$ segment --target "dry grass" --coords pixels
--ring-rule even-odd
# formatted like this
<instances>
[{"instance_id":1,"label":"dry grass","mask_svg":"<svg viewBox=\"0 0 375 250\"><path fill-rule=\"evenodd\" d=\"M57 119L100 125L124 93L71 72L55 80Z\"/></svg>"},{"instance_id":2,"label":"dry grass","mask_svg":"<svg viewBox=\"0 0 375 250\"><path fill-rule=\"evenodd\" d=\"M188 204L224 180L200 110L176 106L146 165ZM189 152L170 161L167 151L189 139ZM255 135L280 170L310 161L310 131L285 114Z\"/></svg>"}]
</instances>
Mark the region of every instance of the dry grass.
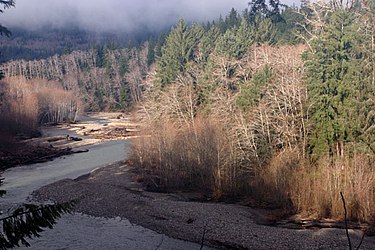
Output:
<instances>
[{"instance_id":1,"label":"dry grass","mask_svg":"<svg viewBox=\"0 0 375 250\"><path fill-rule=\"evenodd\" d=\"M344 219L344 213L340 196L340 191L344 194L348 210L348 216L351 220L366 221L370 221L375 214L375 168L373 158L363 155L357 155L350 159L336 159L334 160L326 158L321 161L319 165L309 168L305 167L301 167L298 172L294 173L295 178L298 178L291 190L293 195L293 201L298 211L312 214L320 218L331 218Z\"/></svg>"},{"instance_id":2,"label":"dry grass","mask_svg":"<svg viewBox=\"0 0 375 250\"><path fill-rule=\"evenodd\" d=\"M0 134L13 136L17 134L21 134L29 136L37 134L38 126L43 123L69 121L74 120L79 108L78 102L71 92L63 90L57 82L49 82L45 80L35 80L31 81L23 78L8 78L0 82Z\"/></svg>"},{"instance_id":3,"label":"dry grass","mask_svg":"<svg viewBox=\"0 0 375 250\"><path fill-rule=\"evenodd\" d=\"M216 198L222 198L231 200L235 197L250 198L258 205L274 208L283 208L287 214L299 212L307 216L318 218L328 218L343 219L344 213L340 196L340 192L344 193L348 210L348 216L351 220L370 221L375 214L375 168L369 156L357 155L350 159L324 159L316 166L309 165L308 161L303 158L297 149L293 150L286 150L272 157L268 164L261 166L244 168L238 159L237 149L231 138L220 124L211 120L198 119L193 126L179 127L171 123L150 127L150 137L137 138L134 142L130 159L134 165L140 167L143 179L148 185L150 189L162 191L180 190L191 191L195 190Z\"/></svg>"},{"instance_id":4,"label":"dry grass","mask_svg":"<svg viewBox=\"0 0 375 250\"><path fill-rule=\"evenodd\" d=\"M303 78L303 63L300 56L305 47L301 46L286 46L278 47L260 46L252 49L248 57L240 61L231 61L218 57L210 71L202 71L197 67L190 67L189 74L182 76L173 84L162 91L156 88L150 90L143 104L143 108L149 123L149 138L143 138L134 142L131 158L135 166L139 166L149 186L159 190L188 189L198 189L218 198L228 199L243 198L256 205L283 209L288 213L300 213L317 218L329 217L342 219L344 213L339 192L344 192L350 219L368 221L375 215L375 173L374 156L354 153L348 158L325 158L313 165L309 161L306 150L308 142L309 124L306 108L307 91ZM237 99L244 87L251 83L253 75L263 69L267 64L272 72L272 79L260 90L261 94L254 105L239 109ZM200 81L212 89L204 93L207 103L202 107L199 88ZM229 64L237 64L237 70L232 78L228 78L225 73ZM236 92L226 87L228 82L238 84Z\"/></svg>"},{"instance_id":5,"label":"dry grass","mask_svg":"<svg viewBox=\"0 0 375 250\"><path fill-rule=\"evenodd\" d=\"M189 126L178 126L172 123L153 124L149 129L151 136L134 139L130 159L134 165L140 168L144 180L151 189L160 190L183 190L198 191L205 195L216 198L230 197L235 197L242 194L249 186L249 176L254 174L242 168L238 161L238 149L226 130L223 125L214 119L207 118L203 119L201 118L196 120Z\"/></svg>"},{"instance_id":6,"label":"dry grass","mask_svg":"<svg viewBox=\"0 0 375 250\"><path fill-rule=\"evenodd\" d=\"M228 153L226 149L227 142L219 125L209 121L202 121L196 122L190 126L181 128L171 123L160 125L150 128L150 137L139 138L134 140L132 153L130 160L142 169L143 177L147 179L150 186L157 189L199 189L206 192L214 192L218 185L217 181L219 173L218 166L221 166Z\"/></svg>"}]
</instances>

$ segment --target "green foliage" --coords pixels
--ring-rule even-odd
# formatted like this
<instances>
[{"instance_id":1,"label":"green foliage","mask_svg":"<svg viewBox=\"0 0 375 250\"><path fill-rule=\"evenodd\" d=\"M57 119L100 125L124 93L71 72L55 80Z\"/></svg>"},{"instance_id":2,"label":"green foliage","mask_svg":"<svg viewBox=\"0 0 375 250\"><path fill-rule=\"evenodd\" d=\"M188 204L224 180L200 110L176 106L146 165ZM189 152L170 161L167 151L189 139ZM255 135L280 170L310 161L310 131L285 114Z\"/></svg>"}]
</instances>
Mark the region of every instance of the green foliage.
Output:
<instances>
[{"instance_id":1,"label":"green foliage","mask_svg":"<svg viewBox=\"0 0 375 250\"><path fill-rule=\"evenodd\" d=\"M100 45L98 46L97 46L95 50L96 52L96 67L102 68L103 67L106 65L106 56L105 58L106 52L105 54L106 50L105 47L101 45Z\"/></svg>"},{"instance_id":2,"label":"green foliage","mask_svg":"<svg viewBox=\"0 0 375 250\"><path fill-rule=\"evenodd\" d=\"M301 42L301 41L297 36L297 34L300 34L305 32L301 26L300 27L299 23L303 23L304 19L303 15L299 13L297 8L287 7L281 14L284 21L285 22L280 22L276 23L277 33L275 39L276 40L278 44L296 44Z\"/></svg>"},{"instance_id":3,"label":"green foliage","mask_svg":"<svg viewBox=\"0 0 375 250\"><path fill-rule=\"evenodd\" d=\"M241 22L241 18L240 16L234 8L232 8L228 16L226 17L225 22L225 28L228 29L232 28L237 27L239 26Z\"/></svg>"},{"instance_id":4,"label":"green foliage","mask_svg":"<svg viewBox=\"0 0 375 250\"><path fill-rule=\"evenodd\" d=\"M21 246L19 245L31 246L26 240L34 237L40 237L40 233L46 228L53 228L53 225L56 224L57 219L61 217L62 214L71 212L75 202L67 202L67 203L48 205L38 205L26 204L18 208L9 216L0 219L2 226L2 231L0 231L0 249L6 249Z\"/></svg>"},{"instance_id":5,"label":"green foliage","mask_svg":"<svg viewBox=\"0 0 375 250\"><path fill-rule=\"evenodd\" d=\"M119 73L120 77L124 77L127 72L128 74L129 69L128 64L128 59L125 57L121 57L119 61Z\"/></svg>"},{"instance_id":6,"label":"green foliage","mask_svg":"<svg viewBox=\"0 0 375 250\"><path fill-rule=\"evenodd\" d=\"M272 78L272 71L269 65L265 65L263 69L259 72L255 74L250 82L241 85L241 90L240 94L237 98L236 102L237 104L241 109L241 110L245 112L248 111L258 103L261 98L261 95L262 91L267 84Z\"/></svg>"},{"instance_id":7,"label":"green foliage","mask_svg":"<svg viewBox=\"0 0 375 250\"><path fill-rule=\"evenodd\" d=\"M267 44L271 45L276 43L276 39L277 30L271 19L264 19L257 16L254 21L254 41L258 44Z\"/></svg>"},{"instance_id":8,"label":"green foliage","mask_svg":"<svg viewBox=\"0 0 375 250\"><path fill-rule=\"evenodd\" d=\"M154 39L150 39L148 42L147 59L147 63L149 67L155 60L155 53L156 41Z\"/></svg>"},{"instance_id":9,"label":"green foliage","mask_svg":"<svg viewBox=\"0 0 375 250\"><path fill-rule=\"evenodd\" d=\"M121 108L127 108L128 104L129 105L131 97L129 96L128 89L126 87L122 87L120 93L120 104Z\"/></svg>"},{"instance_id":10,"label":"green foliage","mask_svg":"<svg viewBox=\"0 0 375 250\"><path fill-rule=\"evenodd\" d=\"M249 4L250 8L249 13L250 20L253 21L257 18L263 18L270 19L273 23L284 22L283 18L281 14L281 10L280 8L282 5L279 0L269 0L267 4L267 0L252 0Z\"/></svg>"},{"instance_id":11,"label":"green foliage","mask_svg":"<svg viewBox=\"0 0 375 250\"><path fill-rule=\"evenodd\" d=\"M208 31L206 31L201 40L199 44L199 50L201 54L201 61L206 62L207 62L208 59L210 54L211 54L215 47L217 40L220 36L221 35L219 27L215 26L211 26Z\"/></svg>"},{"instance_id":12,"label":"green foliage","mask_svg":"<svg viewBox=\"0 0 375 250\"><path fill-rule=\"evenodd\" d=\"M374 24L375 20L375 0L369 0L361 2L363 8L360 8L360 13L359 24L361 28L359 33L362 35L355 37L360 38L359 45L357 49L358 53L362 56L360 64L358 68L360 73L358 76L357 101L357 113L358 115L357 120L360 130L356 132L356 138L363 144L365 149L369 150L370 152L375 153L375 126L374 128L375 120L375 98L374 100L375 92L375 44L374 46L375 28Z\"/></svg>"},{"instance_id":13,"label":"green foliage","mask_svg":"<svg viewBox=\"0 0 375 250\"><path fill-rule=\"evenodd\" d=\"M2 9L0 8L0 13L2 13L5 11L3 9L4 9L10 8L15 6L15 1L13 0L4 0L0 1L0 6L1 6L4 8ZM11 34L11 32L5 27L0 24L0 36L4 35L9 37Z\"/></svg>"},{"instance_id":14,"label":"green foliage","mask_svg":"<svg viewBox=\"0 0 375 250\"><path fill-rule=\"evenodd\" d=\"M162 86L164 86L174 81L177 76L185 71L186 64L193 59L193 54L204 32L203 26L195 24L190 27L188 27L182 18L172 30L167 38L165 44L162 48L162 53L157 63L157 75L161 82Z\"/></svg>"},{"instance_id":15,"label":"green foliage","mask_svg":"<svg viewBox=\"0 0 375 250\"><path fill-rule=\"evenodd\" d=\"M359 130L355 115L357 92L358 85L356 80L358 75L360 54L355 53L358 39L356 31L355 20L355 14L345 9L341 9L333 13L328 23L320 37L314 40L312 46L314 50L313 53L308 53L305 58L308 71L307 77L310 113L310 121L313 126L310 137L310 148L314 159L326 153L341 155L344 149L345 144L354 140L354 133Z\"/></svg>"},{"instance_id":16,"label":"green foliage","mask_svg":"<svg viewBox=\"0 0 375 250\"><path fill-rule=\"evenodd\" d=\"M239 27L235 27L228 30L217 40L215 51L219 54L225 55L231 57L238 59L241 59L245 54L253 42L253 31L250 26L248 22L243 18Z\"/></svg>"}]
</instances>

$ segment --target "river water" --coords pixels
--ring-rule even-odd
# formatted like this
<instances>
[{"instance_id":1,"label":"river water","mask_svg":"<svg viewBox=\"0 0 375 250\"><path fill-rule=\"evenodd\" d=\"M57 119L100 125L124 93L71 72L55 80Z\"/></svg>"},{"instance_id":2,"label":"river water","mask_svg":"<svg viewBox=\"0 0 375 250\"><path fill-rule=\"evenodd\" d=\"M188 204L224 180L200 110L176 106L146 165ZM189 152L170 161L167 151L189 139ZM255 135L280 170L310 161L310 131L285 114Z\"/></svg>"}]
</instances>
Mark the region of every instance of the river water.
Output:
<instances>
[{"instance_id":1,"label":"river water","mask_svg":"<svg viewBox=\"0 0 375 250\"><path fill-rule=\"evenodd\" d=\"M201 247L194 243L173 239L164 235L159 234L151 230L132 224L127 220L118 218L110 219L94 217L78 214L64 215L58 222L52 230L47 230L42 233L42 237L30 240L32 247L26 249L198 249ZM112 141L92 146L88 146L89 152L62 157L49 162L17 167L5 171L2 176L5 180L2 189L6 190L7 194L2 198L0 198L0 211L6 211L14 208L18 205L24 203L31 192L43 186L65 178L76 178L95 169L125 159L129 145L129 141ZM60 133L65 136L68 131L60 130L51 130L55 136Z\"/></svg>"}]
</instances>

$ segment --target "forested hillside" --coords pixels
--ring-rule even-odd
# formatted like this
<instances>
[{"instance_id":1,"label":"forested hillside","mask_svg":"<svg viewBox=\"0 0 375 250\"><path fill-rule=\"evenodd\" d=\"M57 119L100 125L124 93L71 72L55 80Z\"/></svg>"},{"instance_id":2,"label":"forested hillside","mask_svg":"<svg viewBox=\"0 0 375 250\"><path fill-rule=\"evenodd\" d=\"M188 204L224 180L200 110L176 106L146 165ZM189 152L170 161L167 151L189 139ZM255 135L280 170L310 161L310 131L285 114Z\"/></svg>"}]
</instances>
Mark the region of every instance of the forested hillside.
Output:
<instances>
[{"instance_id":1,"label":"forested hillside","mask_svg":"<svg viewBox=\"0 0 375 250\"><path fill-rule=\"evenodd\" d=\"M66 91L70 91L82 101L85 105L83 108L87 111L112 110L125 109L133 103L137 103L140 99L142 87L142 83L148 71L147 54L148 47L147 43L139 48L127 49L109 49L102 47L86 51L75 51L67 55L50 57L46 59L29 61L20 60L16 61L11 61L2 65L2 70L6 78L22 77L26 79L40 79L58 82L61 87Z\"/></svg>"},{"instance_id":2,"label":"forested hillside","mask_svg":"<svg viewBox=\"0 0 375 250\"><path fill-rule=\"evenodd\" d=\"M140 30L136 32L129 33L117 32L119 33L109 32L93 32L83 30L76 27L56 28L48 27L32 29L34 27L17 28L9 27L11 34L9 37L0 37L0 49L1 53L0 62L4 63L13 60L26 60L45 59L51 56L68 54L73 51L80 50L88 50L100 46L107 46L119 48L123 48L131 46L138 46L146 41L155 34L148 30Z\"/></svg>"},{"instance_id":3,"label":"forested hillside","mask_svg":"<svg viewBox=\"0 0 375 250\"><path fill-rule=\"evenodd\" d=\"M74 51L65 55L30 61L18 60L1 65L10 86L16 77L22 77L25 82L53 81L56 87L74 96L77 103L82 102L82 110L91 111L137 108L144 111L145 131L152 136L134 140L130 162L141 170L144 181L154 190L199 190L211 198L245 200L252 205L283 208L289 213L299 212L317 217L344 217L339 193L344 192L348 205L350 218L369 221L375 218L375 156L375 113L374 26L375 4L373 0L355 1L303 2L300 8L289 8L273 0L269 6L263 1L254 0L242 13L232 9L227 16L206 24L188 23L180 19L167 35L149 41L136 48L116 49L103 45L87 51Z\"/></svg>"},{"instance_id":4,"label":"forested hillside","mask_svg":"<svg viewBox=\"0 0 375 250\"><path fill-rule=\"evenodd\" d=\"M374 114L374 23L375 5L373 1L303 3L297 14L291 9L282 10L277 4L267 7L260 1L252 1L249 10L240 15L232 10L228 17L210 25L187 24L181 19L168 35L156 63L156 71L152 87L147 90L141 106L147 114L146 120L151 137L137 140L134 144L131 159L134 165L142 169L145 181L154 189L164 189L202 190L208 196L220 199L244 199L253 204L270 207L282 207L289 213L299 212L319 218L324 217L343 218L343 213L340 192L345 194L351 219L371 221L375 215ZM291 16L295 22L290 24Z\"/></svg>"}]
</instances>

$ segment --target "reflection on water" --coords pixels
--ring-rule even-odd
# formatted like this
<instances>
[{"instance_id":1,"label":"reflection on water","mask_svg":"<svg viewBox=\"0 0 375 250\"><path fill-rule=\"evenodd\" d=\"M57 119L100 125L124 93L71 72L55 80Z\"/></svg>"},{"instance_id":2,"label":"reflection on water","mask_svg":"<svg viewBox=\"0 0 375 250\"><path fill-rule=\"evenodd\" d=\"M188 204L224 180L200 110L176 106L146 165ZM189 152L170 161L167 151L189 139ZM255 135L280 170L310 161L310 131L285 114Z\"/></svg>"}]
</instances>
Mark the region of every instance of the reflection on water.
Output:
<instances>
[{"instance_id":1,"label":"reflection on water","mask_svg":"<svg viewBox=\"0 0 375 250\"><path fill-rule=\"evenodd\" d=\"M63 216L53 230L48 230L42 234L43 237L31 240L32 249L156 249L161 242L162 243L159 249L199 249L199 245L192 243L170 238L139 226L133 225L127 220L96 218L75 214ZM1 175L5 178L3 189L7 190L7 194L0 200L0 211L6 211L24 202L31 192L43 186L65 178L76 178L95 169L124 159L126 156L129 145L129 141L112 141L103 144L85 147L89 149L89 153L76 154L63 157L50 162L36 164L9 169ZM61 135L67 134L67 130L61 130ZM57 135L56 128L52 134Z\"/></svg>"}]
</instances>

